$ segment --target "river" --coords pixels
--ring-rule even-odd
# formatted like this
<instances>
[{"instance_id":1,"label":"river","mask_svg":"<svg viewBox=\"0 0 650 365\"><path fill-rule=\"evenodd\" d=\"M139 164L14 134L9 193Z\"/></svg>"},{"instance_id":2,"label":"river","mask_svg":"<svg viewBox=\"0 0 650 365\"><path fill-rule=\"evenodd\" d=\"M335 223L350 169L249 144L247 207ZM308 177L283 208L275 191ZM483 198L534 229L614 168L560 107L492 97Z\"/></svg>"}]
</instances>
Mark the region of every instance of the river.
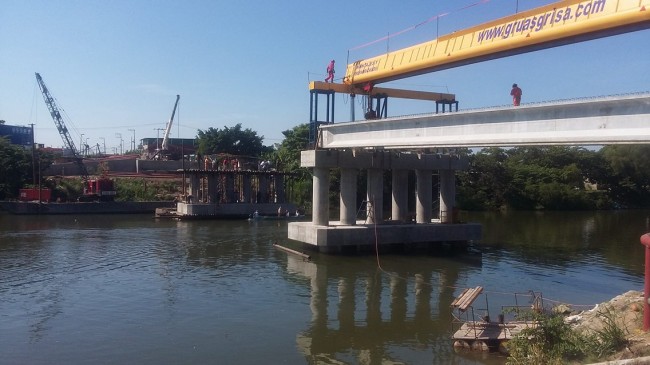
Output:
<instances>
[{"instance_id":1,"label":"river","mask_svg":"<svg viewBox=\"0 0 650 365\"><path fill-rule=\"evenodd\" d=\"M273 243L300 248L287 240L286 221L190 221L156 220L150 215L22 216L0 215L0 364L467 364L504 364L503 355L456 354L451 347L451 301L466 287L484 286L491 315L495 316L500 305L508 305L513 293L539 292L547 302L558 301L586 309L627 291L643 289L644 249L638 238L650 230L650 211L618 211L610 212L534 213L471 213L462 218L483 224L484 233L479 255L441 256L424 255L336 256L313 254L310 262L275 248Z\"/></svg>"}]
</instances>

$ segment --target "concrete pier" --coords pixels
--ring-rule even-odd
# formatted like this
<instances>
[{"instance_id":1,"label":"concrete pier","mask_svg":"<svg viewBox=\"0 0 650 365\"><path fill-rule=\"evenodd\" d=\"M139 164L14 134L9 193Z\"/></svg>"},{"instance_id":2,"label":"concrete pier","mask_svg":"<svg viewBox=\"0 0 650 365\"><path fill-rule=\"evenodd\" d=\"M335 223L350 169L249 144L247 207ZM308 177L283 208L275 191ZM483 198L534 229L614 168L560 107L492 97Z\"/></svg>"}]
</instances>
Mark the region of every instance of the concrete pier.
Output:
<instances>
[{"instance_id":1,"label":"concrete pier","mask_svg":"<svg viewBox=\"0 0 650 365\"><path fill-rule=\"evenodd\" d=\"M383 150L313 150L302 152L301 166L313 168L313 210L311 222L293 222L289 224L288 238L310 245L320 252L335 253L361 252L374 250L376 245L382 248L421 249L434 248L443 244L460 244L481 239L481 228L479 224L460 222L455 211L455 171L468 168L467 158L448 154L404 152ZM332 169L340 170L340 217L338 221L329 221L329 176ZM357 178L361 170L366 170L366 200L358 208L357 196ZM384 176L387 172L391 174L391 210L384 209ZM409 212L409 171L414 171L416 183L414 194L415 214ZM434 177L438 178L436 199L440 200L440 209L434 213ZM365 208L365 220L357 216L359 208ZM391 212L391 217L384 218L385 212Z\"/></svg>"}]
</instances>

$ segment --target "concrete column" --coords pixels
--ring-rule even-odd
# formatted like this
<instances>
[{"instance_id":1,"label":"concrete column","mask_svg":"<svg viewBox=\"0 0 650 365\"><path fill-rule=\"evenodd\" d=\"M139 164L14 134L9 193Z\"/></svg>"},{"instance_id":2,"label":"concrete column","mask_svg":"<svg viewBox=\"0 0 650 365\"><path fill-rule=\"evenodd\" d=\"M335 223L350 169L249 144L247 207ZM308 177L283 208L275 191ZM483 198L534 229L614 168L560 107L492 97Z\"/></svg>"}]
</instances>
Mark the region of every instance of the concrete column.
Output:
<instances>
[{"instance_id":1,"label":"concrete column","mask_svg":"<svg viewBox=\"0 0 650 365\"><path fill-rule=\"evenodd\" d=\"M190 177L190 184L189 195L193 195L192 203L197 203L198 201L200 186L200 180L198 175L196 174L191 174Z\"/></svg>"},{"instance_id":2,"label":"concrete column","mask_svg":"<svg viewBox=\"0 0 650 365\"><path fill-rule=\"evenodd\" d=\"M232 172L228 172L227 174L226 172L226 185L225 190L226 188L225 194L227 203L233 203L236 201L235 192L234 194L235 186L234 175Z\"/></svg>"},{"instance_id":3,"label":"concrete column","mask_svg":"<svg viewBox=\"0 0 650 365\"><path fill-rule=\"evenodd\" d=\"M392 171L392 203L391 205L392 209L391 216L393 221L399 221L406 222L408 219L408 170L396 169Z\"/></svg>"},{"instance_id":4,"label":"concrete column","mask_svg":"<svg viewBox=\"0 0 650 365\"><path fill-rule=\"evenodd\" d=\"M218 203L217 192L217 179L216 175L212 174L207 175L207 180L208 202L211 203Z\"/></svg>"},{"instance_id":5,"label":"concrete column","mask_svg":"<svg viewBox=\"0 0 650 365\"><path fill-rule=\"evenodd\" d=\"M268 203L270 202L269 197L269 176L266 174L262 174L260 175L259 176L259 189L258 193L259 197L257 203Z\"/></svg>"},{"instance_id":6,"label":"concrete column","mask_svg":"<svg viewBox=\"0 0 650 365\"><path fill-rule=\"evenodd\" d=\"M455 170L440 170L440 215L441 223L453 223L455 203Z\"/></svg>"},{"instance_id":7,"label":"concrete column","mask_svg":"<svg viewBox=\"0 0 650 365\"><path fill-rule=\"evenodd\" d=\"M430 223L432 216L431 208L432 204L432 170L415 170L416 176L416 223Z\"/></svg>"},{"instance_id":8,"label":"concrete column","mask_svg":"<svg viewBox=\"0 0 650 365\"><path fill-rule=\"evenodd\" d=\"M327 226L329 223L329 201L328 197L329 193L329 168L315 167L313 169L313 190L312 205L313 203L312 212L312 223L315 225L320 225Z\"/></svg>"},{"instance_id":9,"label":"concrete column","mask_svg":"<svg viewBox=\"0 0 650 365\"><path fill-rule=\"evenodd\" d=\"M251 176L247 174L244 174L242 178L242 188L243 190L242 194L243 198L243 202L247 203L251 203L253 201L251 195Z\"/></svg>"},{"instance_id":10,"label":"concrete column","mask_svg":"<svg viewBox=\"0 0 650 365\"><path fill-rule=\"evenodd\" d=\"M276 197L276 202L279 203L284 203L286 202L285 195L286 195L284 187L284 177L285 176L277 174L279 175L274 175L274 185Z\"/></svg>"},{"instance_id":11,"label":"concrete column","mask_svg":"<svg viewBox=\"0 0 650 365\"><path fill-rule=\"evenodd\" d=\"M368 169L367 186L367 215L366 224L381 224L383 220L383 212L382 208L383 204L383 170L379 169Z\"/></svg>"},{"instance_id":12,"label":"concrete column","mask_svg":"<svg viewBox=\"0 0 650 365\"><path fill-rule=\"evenodd\" d=\"M356 221L356 215L357 211L356 206L357 184L357 174L358 176L357 169L343 168L341 169L340 192L340 222L344 225L355 225Z\"/></svg>"}]
</instances>

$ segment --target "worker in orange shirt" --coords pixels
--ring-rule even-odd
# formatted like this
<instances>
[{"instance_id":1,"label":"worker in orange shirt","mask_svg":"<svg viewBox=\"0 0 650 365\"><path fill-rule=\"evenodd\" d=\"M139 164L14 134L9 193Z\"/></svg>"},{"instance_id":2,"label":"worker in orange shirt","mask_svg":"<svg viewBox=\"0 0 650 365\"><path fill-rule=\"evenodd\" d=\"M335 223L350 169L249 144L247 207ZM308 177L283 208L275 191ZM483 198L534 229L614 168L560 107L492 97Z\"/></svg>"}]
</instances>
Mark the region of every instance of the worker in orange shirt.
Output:
<instances>
[{"instance_id":1,"label":"worker in orange shirt","mask_svg":"<svg viewBox=\"0 0 650 365\"><path fill-rule=\"evenodd\" d=\"M513 106L519 106L521 101L522 91L518 86L516 83L512 85L512 88L510 94L513 98Z\"/></svg>"},{"instance_id":2,"label":"worker in orange shirt","mask_svg":"<svg viewBox=\"0 0 650 365\"><path fill-rule=\"evenodd\" d=\"M327 67L327 71L328 75L326 79L325 78L325 82L333 82L335 70L334 69L335 62L336 61L332 60L331 61Z\"/></svg>"}]
</instances>

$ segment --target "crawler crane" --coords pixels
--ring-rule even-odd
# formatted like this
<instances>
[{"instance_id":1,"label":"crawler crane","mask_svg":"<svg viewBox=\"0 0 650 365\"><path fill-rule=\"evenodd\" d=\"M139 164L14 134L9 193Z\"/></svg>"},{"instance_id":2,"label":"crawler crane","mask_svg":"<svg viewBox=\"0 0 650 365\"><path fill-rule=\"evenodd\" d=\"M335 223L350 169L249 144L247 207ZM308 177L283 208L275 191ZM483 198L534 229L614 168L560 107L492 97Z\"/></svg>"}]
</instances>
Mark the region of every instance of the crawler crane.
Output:
<instances>
[{"instance_id":1,"label":"crawler crane","mask_svg":"<svg viewBox=\"0 0 650 365\"><path fill-rule=\"evenodd\" d=\"M42 78L39 73L35 73L38 84L48 109L61 136L65 147L71 152L73 161L79 169L81 178L82 178L84 187L84 194L78 199L81 201L113 201L116 194L114 187L113 181L104 176L97 179L90 179L89 174L82 157L75 145L65 124L58 107L54 99L51 95Z\"/></svg>"}]
</instances>

